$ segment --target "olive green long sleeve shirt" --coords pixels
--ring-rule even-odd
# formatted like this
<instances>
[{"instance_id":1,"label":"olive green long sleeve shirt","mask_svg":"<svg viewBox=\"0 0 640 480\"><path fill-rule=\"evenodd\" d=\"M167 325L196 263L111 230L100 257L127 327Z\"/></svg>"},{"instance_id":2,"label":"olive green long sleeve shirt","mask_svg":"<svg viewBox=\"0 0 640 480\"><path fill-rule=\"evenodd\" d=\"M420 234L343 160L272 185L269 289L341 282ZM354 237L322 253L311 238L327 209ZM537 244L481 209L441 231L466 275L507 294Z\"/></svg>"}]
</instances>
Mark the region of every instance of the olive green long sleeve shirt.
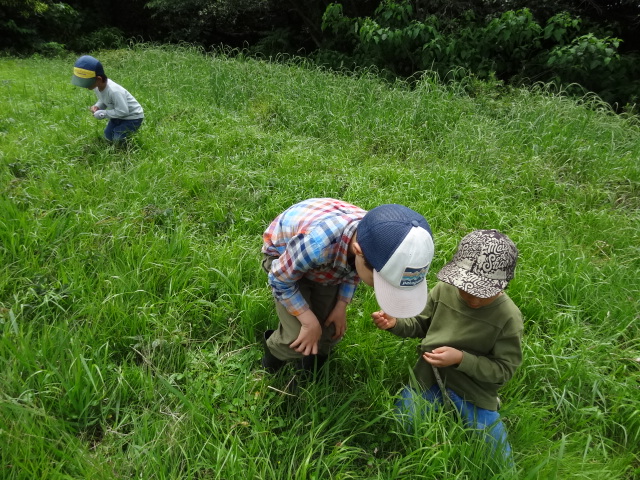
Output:
<instances>
[{"instance_id":1,"label":"olive green long sleeve shirt","mask_svg":"<svg viewBox=\"0 0 640 480\"><path fill-rule=\"evenodd\" d=\"M445 386L478 407L496 411L498 404L497 393L499 388L509 380L522 362L521 344L523 329L522 313L505 292L489 305L475 309L469 307L460 296L457 288L446 283L440 282L429 293L429 300L423 313L415 318L397 319L396 326L388 331L401 337L423 338L417 348L419 357L414 369L415 377L423 388L430 388L436 381L431 365L422 358L423 353L445 345L463 351L463 359L459 365L438 368Z\"/></svg>"}]
</instances>

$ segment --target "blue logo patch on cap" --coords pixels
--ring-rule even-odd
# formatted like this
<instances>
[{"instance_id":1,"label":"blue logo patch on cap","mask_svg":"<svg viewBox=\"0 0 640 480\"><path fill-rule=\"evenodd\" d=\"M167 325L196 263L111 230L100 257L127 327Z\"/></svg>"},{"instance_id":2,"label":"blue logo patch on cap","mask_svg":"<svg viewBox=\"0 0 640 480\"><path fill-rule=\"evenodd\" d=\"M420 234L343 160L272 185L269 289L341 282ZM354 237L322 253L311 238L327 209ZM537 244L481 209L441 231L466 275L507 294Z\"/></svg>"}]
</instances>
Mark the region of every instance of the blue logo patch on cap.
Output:
<instances>
[{"instance_id":1,"label":"blue logo patch on cap","mask_svg":"<svg viewBox=\"0 0 640 480\"><path fill-rule=\"evenodd\" d=\"M403 274L400 284L401 287L412 287L417 285L425 279L427 271L429 266L418 268L406 268Z\"/></svg>"}]
</instances>

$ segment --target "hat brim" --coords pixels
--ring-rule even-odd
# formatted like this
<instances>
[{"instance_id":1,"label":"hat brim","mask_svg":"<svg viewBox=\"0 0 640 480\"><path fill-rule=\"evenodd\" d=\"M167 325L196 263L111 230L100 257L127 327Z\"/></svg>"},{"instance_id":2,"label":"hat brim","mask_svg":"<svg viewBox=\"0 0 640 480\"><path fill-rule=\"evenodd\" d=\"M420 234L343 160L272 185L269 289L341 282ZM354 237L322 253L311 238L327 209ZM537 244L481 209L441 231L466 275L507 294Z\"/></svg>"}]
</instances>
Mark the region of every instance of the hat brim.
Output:
<instances>
[{"instance_id":1,"label":"hat brim","mask_svg":"<svg viewBox=\"0 0 640 480\"><path fill-rule=\"evenodd\" d=\"M90 78L81 78L75 75L73 75L71 79L71 83L74 85L84 88L88 88L92 87L95 83L96 79L96 77Z\"/></svg>"},{"instance_id":2,"label":"hat brim","mask_svg":"<svg viewBox=\"0 0 640 480\"><path fill-rule=\"evenodd\" d=\"M428 293L427 282L424 280L418 284L411 288L401 288L395 287L388 282L374 269L373 274L375 295L378 303L382 310L389 315L398 318L409 318L421 314L427 304Z\"/></svg>"},{"instance_id":3,"label":"hat brim","mask_svg":"<svg viewBox=\"0 0 640 480\"><path fill-rule=\"evenodd\" d=\"M453 261L446 264L437 274L437 278L441 281L457 287L470 294L479 298L488 298L498 294L504 290L508 284L508 281L497 280L479 276L459 266Z\"/></svg>"}]
</instances>

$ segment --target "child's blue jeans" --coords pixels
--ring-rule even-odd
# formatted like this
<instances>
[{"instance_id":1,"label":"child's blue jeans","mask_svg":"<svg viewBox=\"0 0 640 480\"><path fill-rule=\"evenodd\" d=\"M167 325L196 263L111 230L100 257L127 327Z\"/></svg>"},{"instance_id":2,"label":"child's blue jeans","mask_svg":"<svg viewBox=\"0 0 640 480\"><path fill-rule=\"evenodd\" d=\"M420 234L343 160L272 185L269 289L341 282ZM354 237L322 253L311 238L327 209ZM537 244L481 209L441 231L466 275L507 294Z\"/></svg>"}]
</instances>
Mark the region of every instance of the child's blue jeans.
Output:
<instances>
[{"instance_id":1,"label":"child's blue jeans","mask_svg":"<svg viewBox=\"0 0 640 480\"><path fill-rule=\"evenodd\" d=\"M493 452L502 452L507 463L513 465L511 446L508 443L506 430L498 412L477 407L471 403L464 400L451 390L447 389L448 396L466 425L485 433L484 438L486 442L490 444ZM417 416L423 415L429 404L435 404L437 409L444 403L442 393L439 387L436 383L428 390L420 392L410 387L404 388L395 404L397 413L401 418L406 428L411 431Z\"/></svg>"},{"instance_id":2,"label":"child's blue jeans","mask_svg":"<svg viewBox=\"0 0 640 480\"><path fill-rule=\"evenodd\" d=\"M107 140L117 143L125 140L128 135L138 130L143 122L143 118L138 119L127 120L123 119L110 119L106 128L105 127L104 135Z\"/></svg>"}]
</instances>

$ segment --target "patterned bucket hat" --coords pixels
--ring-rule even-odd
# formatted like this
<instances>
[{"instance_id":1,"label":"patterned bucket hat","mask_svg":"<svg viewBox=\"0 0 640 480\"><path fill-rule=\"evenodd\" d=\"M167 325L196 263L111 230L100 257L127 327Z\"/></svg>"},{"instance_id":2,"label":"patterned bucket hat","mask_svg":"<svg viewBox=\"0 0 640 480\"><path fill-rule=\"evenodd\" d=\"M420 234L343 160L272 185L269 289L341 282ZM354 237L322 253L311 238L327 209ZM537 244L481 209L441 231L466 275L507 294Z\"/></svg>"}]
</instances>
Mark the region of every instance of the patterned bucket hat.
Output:
<instances>
[{"instance_id":1,"label":"patterned bucket hat","mask_svg":"<svg viewBox=\"0 0 640 480\"><path fill-rule=\"evenodd\" d=\"M455 286L474 296L481 298L488 298L498 294L505 289L511 279L513 279L518 256L518 250L514 243L505 235L496 230L476 230L465 236L458 245L458 249L452 260L445 265L437 274L437 279Z\"/></svg>"}]
</instances>

